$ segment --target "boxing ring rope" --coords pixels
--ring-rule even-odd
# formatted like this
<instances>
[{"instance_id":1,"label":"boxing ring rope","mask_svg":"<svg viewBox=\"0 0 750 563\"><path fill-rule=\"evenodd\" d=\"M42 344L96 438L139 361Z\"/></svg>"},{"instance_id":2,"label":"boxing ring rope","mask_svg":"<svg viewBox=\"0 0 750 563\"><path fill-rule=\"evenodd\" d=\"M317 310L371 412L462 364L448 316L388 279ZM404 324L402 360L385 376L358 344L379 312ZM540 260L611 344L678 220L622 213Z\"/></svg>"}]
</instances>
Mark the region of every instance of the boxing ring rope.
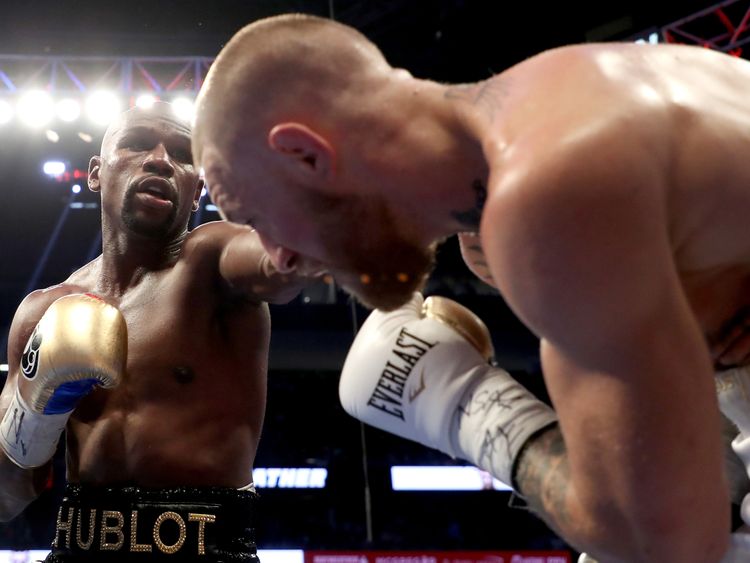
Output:
<instances>
[{"instance_id":1,"label":"boxing ring rope","mask_svg":"<svg viewBox=\"0 0 750 563\"><path fill-rule=\"evenodd\" d=\"M360 431L360 438L362 457L362 464L364 483L365 520L366 528L366 539L367 545L372 545L374 539L373 530L371 490L369 472L369 466L365 428L365 424L359 421ZM353 334L353 339L358 334L359 327L356 304L354 298L349 298L351 313L351 318Z\"/></svg>"}]
</instances>

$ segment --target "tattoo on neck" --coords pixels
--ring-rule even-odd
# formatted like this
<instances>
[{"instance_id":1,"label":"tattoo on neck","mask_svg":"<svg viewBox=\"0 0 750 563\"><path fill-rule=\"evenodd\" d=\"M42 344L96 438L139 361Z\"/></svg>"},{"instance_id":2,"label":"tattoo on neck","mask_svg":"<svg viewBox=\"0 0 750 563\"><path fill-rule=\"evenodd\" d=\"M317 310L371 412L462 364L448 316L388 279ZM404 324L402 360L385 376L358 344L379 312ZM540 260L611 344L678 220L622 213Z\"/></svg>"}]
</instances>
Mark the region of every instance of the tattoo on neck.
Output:
<instances>
[{"instance_id":1,"label":"tattoo on neck","mask_svg":"<svg viewBox=\"0 0 750 563\"><path fill-rule=\"evenodd\" d=\"M475 179L472 184L472 188L475 196L475 206L469 209L461 211L451 211L453 218L463 225L475 230L479 228L482 213L487 197L487 191L485 185L480 179Z\"/></svg>"},{"instance_id":2,"label":"tattoo on neck","mask_svg":"<svg viewBox=\"0 0 750 563\"><path fill-rule=\"evenodd\" d=\"M506 78L494 77L479 83L473 84L464 84L452 86L446 89L444 96L446 99L455 100L467 103L473 106L479 111L492 123L496 116L497 110L501 109L503 104L503 100L508 97L510 89L510 81Z\"/></svg>"},{"instance_id":3,"label":"tattoo on neck","mask_svg":"<svg viewBox=\"0 0 750 563\"><path fill-rule=\"evenodd\" d=\"M554 426L532 437L518 455L514 476L514 481L517 488L525 498L529 508L559 532L567 527L571 520L567 505L567 495L570 473L566 448L558 426Z\"/></svg>"}]
</instances>

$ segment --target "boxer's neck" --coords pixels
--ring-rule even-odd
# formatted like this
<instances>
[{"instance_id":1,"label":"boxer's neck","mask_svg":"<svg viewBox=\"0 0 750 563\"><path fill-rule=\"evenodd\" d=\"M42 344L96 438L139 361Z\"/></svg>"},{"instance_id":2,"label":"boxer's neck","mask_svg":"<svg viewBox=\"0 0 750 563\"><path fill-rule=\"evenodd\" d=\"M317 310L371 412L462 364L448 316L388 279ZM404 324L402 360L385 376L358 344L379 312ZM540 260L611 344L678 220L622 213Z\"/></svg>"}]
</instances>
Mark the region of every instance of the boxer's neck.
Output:
<instances>
[{"instance_id":1,"label":"boxer's neck","mask_svg":"<svg viewBox=\"0 0 750 563\"><path fill-rule=\"evenodd\" d=\"M429 81L412 79L404 84L407 95L398 96L404 103L394 111L394 122L398 124L398 131L390 142L382 145L394 147L385 160L384 174L391 170L395 171L389 196L394 208L404 210L404 221L408 223L416 221L413 238L422 240L425 245L462 231L477 230L483 197L477 197L478 188L484 195L488 177L488 171L481 140L460 104L452 97L452 88ZM377 175L379 183L383 175Z\"/></svg>"},{"instance_id":2,"label":"boxer's neck","mask_svg":"<svg viewBox=\"0 0 750 563\"><path fill-rule=\"evenodd\" d=\"M177 262L184 241L189 231L184 230L170 240L156 240L103 230L102 254L98 274L98 282L108 294L120 295L128 289L138 285L148 274L170 268Z\"/></svg>"}]
</instances>

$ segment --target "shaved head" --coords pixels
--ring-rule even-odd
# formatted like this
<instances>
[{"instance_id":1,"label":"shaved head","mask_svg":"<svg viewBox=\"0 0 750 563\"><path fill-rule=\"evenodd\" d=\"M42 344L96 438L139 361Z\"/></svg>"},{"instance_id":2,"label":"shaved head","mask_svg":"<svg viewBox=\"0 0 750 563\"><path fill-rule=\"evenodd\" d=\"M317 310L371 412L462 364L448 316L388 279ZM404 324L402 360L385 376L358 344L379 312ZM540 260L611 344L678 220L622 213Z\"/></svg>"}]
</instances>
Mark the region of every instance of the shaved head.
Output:
<instances>
[{"instance_id":1,"label":"shaved head","mask_svg":"<svg viewBox=\"0 0 750 563\"><path fill-rule=\"evenodd\" d=\"M301 271L329 271L346 288L373 307L392 308L408 300L415 289L421 287L431 268L434 249L415 235L410 226L411 213L387 199L382 176L371 173L391 166L402 183L403 164L392 165L408 153L393 142L404 134L411 112L403 103L411 99L415 80L408 72L392 68L377 47L356 29L326 19L293 14L260 20L240 30L224 48L212 66L197 100L193 150L196 161L204 170L209 194L226 219L255 227L267 251L281 265L282 256L292 256L290 264Z\"/></svg>"},{"instance_id":2,"label":"shaved head","mask_svg":"<svg viewBox=\"0 0 750 563\"><path fill-rule=\"evenodd\" d=\"M238 138L266 131L276 119L295 120L319 126L330 119L342 119L342 107L358 104L337 104L336 113L331 113L330 107L343 96L356 101L366 89L364 77L370 74L387 71L391 68L377 47L355 29L323 18L298 14L287 14L254 22L240 30L223 49L210 69L197 101L197 115L194 134L194 150L197 162L201 162L203 139L222 139L221 151L236 144ZM256 135L256 142L265 141Z\"/></svg>"}]
</instances>

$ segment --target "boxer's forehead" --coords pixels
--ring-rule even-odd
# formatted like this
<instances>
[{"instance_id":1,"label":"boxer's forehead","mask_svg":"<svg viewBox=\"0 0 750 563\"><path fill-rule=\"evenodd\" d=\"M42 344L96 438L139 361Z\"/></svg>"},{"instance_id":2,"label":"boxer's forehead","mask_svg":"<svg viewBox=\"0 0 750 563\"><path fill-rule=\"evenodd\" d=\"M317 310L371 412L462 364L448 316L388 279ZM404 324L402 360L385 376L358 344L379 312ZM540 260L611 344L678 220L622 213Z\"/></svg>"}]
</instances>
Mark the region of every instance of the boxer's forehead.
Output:
<instances>
[{"instance_id":1,"label":"boxer's forehead","mask_svg":"<svg viewBox=\"0 0 750 563\"><path fill-rule=\"evenodd\" d=\"M146 109L135 107L121 114L108 128L102 144L102 152L106 152L111 146L114 139L120 138L124 135L134 131L148 132L159 135L183 139L189 143L191 135L191 125L186 121L178 118L174 113L171 104L161 103L155 105L151 108Z\"/></svg>"},{"instance_id":2,"label":"boxer's forehead","mask_svg":"<svg viewBox=\"0 0 750 563\"><path fill-rule=\"evenodd\" d=\"M191 129L188 123L166 113L146 113L142 111L130 113L125 116L116 132L120 135L133 130L146 130L165 135L178 136L183 137L189 140L191 135Z\"/></svg>"}]
</instances>

